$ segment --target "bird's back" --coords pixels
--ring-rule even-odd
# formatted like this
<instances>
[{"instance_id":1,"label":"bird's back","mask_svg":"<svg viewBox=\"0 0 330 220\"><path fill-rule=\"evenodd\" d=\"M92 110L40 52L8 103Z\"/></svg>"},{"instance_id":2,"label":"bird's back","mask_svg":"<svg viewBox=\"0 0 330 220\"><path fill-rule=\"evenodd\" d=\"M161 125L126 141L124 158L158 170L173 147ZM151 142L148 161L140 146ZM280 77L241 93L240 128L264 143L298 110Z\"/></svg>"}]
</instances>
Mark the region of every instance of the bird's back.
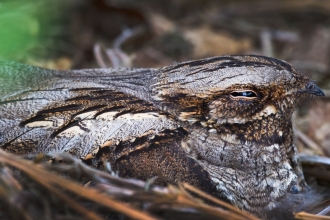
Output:
<instances>
[{"instance_id":1,"label":"bird's back","mask_svg":"<svg viewBox=\"0 0 330 220\"><path fill-rule=\"evenodd\" d=\"M0 146L7 151L16 154L45 153L53 151L67 152L85 161L95 167L101 168L104 160L110 161L114 170L118 171L121 176L128 176L146 180L156 176L158 184L175 183L181 180L197 185L204 185L204 189L210 192L212 187L209 183L209 177L200 166L187 156L180 146L180 141L187 134L177 120L167 113L160 110L148 101L149 97L144 94L146 89L143 85L154 73L155 69L115 69L68 71L52 71L10 62L2 62L0 66L1 78L2 96L0 104Z\"/></svg>"}]
</instances>

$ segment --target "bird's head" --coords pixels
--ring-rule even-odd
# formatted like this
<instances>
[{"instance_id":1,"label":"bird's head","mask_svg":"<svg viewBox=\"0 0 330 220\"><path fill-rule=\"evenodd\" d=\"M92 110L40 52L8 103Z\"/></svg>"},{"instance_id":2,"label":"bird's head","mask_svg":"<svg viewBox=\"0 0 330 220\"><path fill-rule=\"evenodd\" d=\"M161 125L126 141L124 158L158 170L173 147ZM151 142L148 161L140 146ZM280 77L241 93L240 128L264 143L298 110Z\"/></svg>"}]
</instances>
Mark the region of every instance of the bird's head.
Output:
<instances>
[{"instance_id":1,"label":"bird's head","mask_svg":"<svg viewBox=\"0 0 330 220\"><path fill-rule=\"evenodd\" d=\"M281 130L283 126L290 126L292 114L298 102L301 98L309 95L324 96L322 90L312 81L307 77L303 75L291 65L286 62L272 58L257 56L226 56L210 58L198 61L191 61L167 67L160 70L160 75L155 82L151 85L153 99L163 110L175 115L179 120L197 124L200 123L202 126L217 129L223 129L229 126L231 131L234 128L240 130L242 134L251 133L250 135L245 135L245 139L258 141L260 134L255 134L256 130L264 129L271 137L276 132L281 136L281 131L275 131L277 128ZM270 128L268 124L277 124Z\"/></svg>"}]
</instances>

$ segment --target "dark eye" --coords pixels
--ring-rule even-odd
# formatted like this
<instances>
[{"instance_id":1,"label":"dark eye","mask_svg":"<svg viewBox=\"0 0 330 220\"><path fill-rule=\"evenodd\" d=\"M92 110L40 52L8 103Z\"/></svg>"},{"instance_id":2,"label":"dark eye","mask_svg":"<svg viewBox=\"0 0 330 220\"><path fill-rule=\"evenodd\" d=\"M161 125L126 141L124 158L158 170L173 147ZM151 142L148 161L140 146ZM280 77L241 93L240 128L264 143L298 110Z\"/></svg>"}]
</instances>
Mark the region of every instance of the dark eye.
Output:
<instances>
[{"instance_id":1,"label":"dark eye","mask_svg":"<svg viewBox=\"0 0 330 220\"><path fill-rule=\"evenodd\" d=\"M235 91L230 93L231 97L234 98L256 98L257 96L257 94L255 92L247 90L248 91Z\"/></svg>"}]
</instances>

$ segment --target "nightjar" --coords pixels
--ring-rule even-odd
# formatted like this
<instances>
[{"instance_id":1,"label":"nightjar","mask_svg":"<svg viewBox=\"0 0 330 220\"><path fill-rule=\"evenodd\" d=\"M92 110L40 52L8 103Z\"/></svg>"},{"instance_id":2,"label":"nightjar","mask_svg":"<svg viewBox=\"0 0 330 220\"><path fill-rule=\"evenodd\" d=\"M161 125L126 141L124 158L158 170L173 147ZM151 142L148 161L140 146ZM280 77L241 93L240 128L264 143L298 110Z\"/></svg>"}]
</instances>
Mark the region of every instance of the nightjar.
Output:
<instances>
[{"instance_id":1,"label":"nightjar","mask_svg":"<svg viewBox=\"0 0 330 220\"><path fill-rule=\"evenodd\" d=\"M66 71L48 70L12 62L0 61L0 146L8 152L20 154L60 151L69 153L83 160L91 166L102 169L102 160L108 160L120 176L137 178L145 180L157 176L156 183L161 185L174 184L180 181L187 182L231 203L244 210L266 219L286 219L292 217L292 212L297 211L307 202L307 197L311 190L306 183L296 156L297 152L294 142L291 117L299 100L310 95L324 96L322 90L312 81L286 62L262 56L223 56L179 63L159 69L97 69Z\"/></svg>"}]
</instances>

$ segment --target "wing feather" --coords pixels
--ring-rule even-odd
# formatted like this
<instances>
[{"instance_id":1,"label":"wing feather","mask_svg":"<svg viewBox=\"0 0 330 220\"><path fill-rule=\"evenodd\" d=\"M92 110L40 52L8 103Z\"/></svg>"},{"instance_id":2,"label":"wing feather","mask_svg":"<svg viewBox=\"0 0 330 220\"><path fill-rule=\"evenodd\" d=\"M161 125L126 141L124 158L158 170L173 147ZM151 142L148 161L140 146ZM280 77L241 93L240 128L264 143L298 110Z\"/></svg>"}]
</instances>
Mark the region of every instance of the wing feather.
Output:
<instances>
[{"instance_id":1,"label":"wing feather","mask_svg":"<svg viewBox=\"0 0 330 220\"><path fill-rule=\"evenodd\" d=\"M153 71L146 69L132 71L128 69L116 70L97 70L103 74L101 75L95 70L90 70L66 72L50 71L28 66L11 63L0 63L0 74L11 86L5 86L6 90L1 90L0 107L0 145L8 151L18 153L36 153L52 151L61 151L68 152L81 158L89 158L95 156L99 149L105 146L114 146L120 142L131 141L144 135L155 135L167 129L174 130L178 128L177 122L155 107L146 99L141 99L139 91L144 91L145 89L136 85L142 85L141 80L136 74L149 73ZM0 87L5 83L0 79ZM135 96L134 87L139 94ZM131 80L133 86L128 86ZM20 79L26 81L21 83Z\"/></svg>"}]
</instances>

